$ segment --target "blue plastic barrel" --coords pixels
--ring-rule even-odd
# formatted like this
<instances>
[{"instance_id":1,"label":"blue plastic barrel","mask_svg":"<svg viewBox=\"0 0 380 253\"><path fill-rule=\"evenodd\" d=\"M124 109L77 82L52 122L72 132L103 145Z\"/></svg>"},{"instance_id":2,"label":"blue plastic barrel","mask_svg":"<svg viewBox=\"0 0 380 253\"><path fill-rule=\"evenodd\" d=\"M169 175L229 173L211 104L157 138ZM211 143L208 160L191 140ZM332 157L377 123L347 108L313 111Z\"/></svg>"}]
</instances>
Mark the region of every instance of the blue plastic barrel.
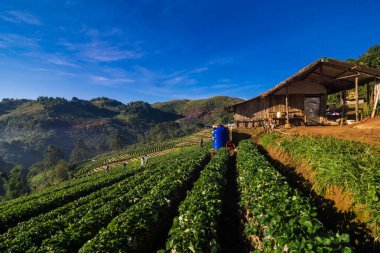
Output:
<instances>
[{"instance_id":1,"label":"blue plastic barrel","mask_svg":"<svg viewBox=\"0 0 380 253\"><path fill-rule=\"evenodd\" d=\"M212 135L212 144L213 150L217 150L221 148L222 147L224 147L227 142L229 138L229 133L227 128L223 126L219 125L217 126L213 126Z\"/></svg>"}]
</instances>

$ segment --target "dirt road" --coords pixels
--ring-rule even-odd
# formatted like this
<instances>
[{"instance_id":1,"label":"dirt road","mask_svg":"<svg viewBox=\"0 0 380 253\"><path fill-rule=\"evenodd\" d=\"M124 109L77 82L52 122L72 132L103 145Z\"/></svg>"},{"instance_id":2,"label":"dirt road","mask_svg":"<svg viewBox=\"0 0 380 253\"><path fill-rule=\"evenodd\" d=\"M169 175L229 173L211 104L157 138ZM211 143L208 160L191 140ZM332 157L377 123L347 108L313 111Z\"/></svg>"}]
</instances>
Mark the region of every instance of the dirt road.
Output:
<instances>
[{"instance_id":1,"label":"dirt road","mask_svg":"<svg viewBox=\"0 0 380 253\"><path fill-rule=\"evenodd\" d=\"M312 135L317 135L332 136L341 139L352 140L361 142L372 145L380 149L380 117L378 117L371 119L366 122L343 126L318 126L296 127L286 130L286 132L291 133L305 134Z\"/></svg>"}]
</instances>

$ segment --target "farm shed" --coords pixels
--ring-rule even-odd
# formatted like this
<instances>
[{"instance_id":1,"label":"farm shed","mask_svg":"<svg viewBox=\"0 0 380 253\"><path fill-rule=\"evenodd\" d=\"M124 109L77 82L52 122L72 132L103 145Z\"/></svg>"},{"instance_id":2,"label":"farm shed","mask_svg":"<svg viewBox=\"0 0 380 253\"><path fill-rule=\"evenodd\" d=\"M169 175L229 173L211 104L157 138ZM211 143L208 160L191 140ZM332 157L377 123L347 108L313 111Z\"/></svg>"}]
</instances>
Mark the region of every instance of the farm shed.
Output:
<instances>
[{"instance_id":1,"label":"farm shed","mask_svg":"<svg viewBox=\"0 0 380 253\"><path fill-rule=\"evenodd\" d=\"M358 87L374 81L379 83L380 77L380 70L361 66L342 61L324 57L317 60L299 71L273 88L254 98L225 108L228 111L234 113L234 119L238 126L243 127L248 127L258 125L264 122L276 122L276 124L297 125L304 125L302 124L315 125L327 123L326 113L327 107L327 95L340 92L342 104L344 104L346 90L355 88L355 111L352 112L358 122L360 118L360 114L358 92ZM343 111L343 115L348 113Z\"/></svg>"}]
</instances>

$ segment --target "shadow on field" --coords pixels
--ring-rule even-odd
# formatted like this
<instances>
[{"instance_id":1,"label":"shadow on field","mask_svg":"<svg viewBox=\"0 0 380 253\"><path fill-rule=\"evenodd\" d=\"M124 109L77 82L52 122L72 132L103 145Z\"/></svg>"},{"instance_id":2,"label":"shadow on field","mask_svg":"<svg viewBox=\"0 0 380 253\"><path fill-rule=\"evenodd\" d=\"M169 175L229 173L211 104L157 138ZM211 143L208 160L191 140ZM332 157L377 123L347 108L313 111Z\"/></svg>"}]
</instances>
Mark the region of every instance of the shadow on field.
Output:
<instances>
[{"instance_id":1,"label":"shadow on field","mask_svg":"<svg viewBox=\"0 0 380 253\"><path fill-rule=\"evenodd\" d=\"M242 233L241 214L239 211L239 201L240 201L237 183L236 158L236 153L234 156L230 157L226 176L227 180L227 183L223 198L222 207L222 215L221 213L219 232L220 252L224 253L237 252L246 252L241 248L243 248Z\"/></svg>"},{"instance_id":2,"label":"shadow on field","mask_svg":"<svg viewBox=\"0 0 380 253\"><path fill-rule=\"evenodd\" d=\"M150 236L144 238L144 247L137 251L138 253L155 252L161 249L165 249L166 243L168 236L170 230L173 224L173 219L179 215L178 210L180 203L187 197L187 192L192 189L194 184L200 176L200 173L209 162L211 158L209 155L202 163L198 168L196 172L188 183L183 185L179 190L175 198L171 200L170 208L160 211L160 215L157 219L157 223L149 232Z\"/></svg>"},{"instance_id":3,"label":"shadow on field","mask_svg":"<svg viewBox=\"0 0 380 253\"><path fill-rule=\"evenodd\" d=\"M259 148L261 152L268 160L281 174L287 178L289 185L297 189L305 195L309 197L312 203L316 206L318 214L318 219L328 228L335 232L346 233L350 235L351 243L357 252L370 253L380 252L380 246L371 235L371 231L366 228L365 224L355 221L356 216L353 212L347 213L338 212L334 206L334 202L323 197L315 192L312 188L312 184L296 172L295 168L283 164L277 160L273 159L263 147L259 145Z\"/></svg>"},{"instance_id":4,"label":"shadow on field","mask_svg":"<svg viewBox=\"0 0 380 253\"><path fill-rule=\"evenodd\" d=\"M241 132L233 131L232 132L232 139L235 145L238 146L239 142L246 139L249 139L253 136L250 134Z\"/></svg>"}]
</instances>

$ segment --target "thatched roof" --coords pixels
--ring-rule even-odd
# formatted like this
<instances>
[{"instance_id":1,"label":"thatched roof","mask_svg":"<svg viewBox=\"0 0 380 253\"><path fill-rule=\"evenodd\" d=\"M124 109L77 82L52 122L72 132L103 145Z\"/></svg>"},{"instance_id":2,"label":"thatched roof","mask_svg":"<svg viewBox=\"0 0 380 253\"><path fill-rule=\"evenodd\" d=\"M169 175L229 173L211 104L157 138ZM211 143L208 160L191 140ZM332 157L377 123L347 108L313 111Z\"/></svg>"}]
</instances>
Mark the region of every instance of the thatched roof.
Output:
<instances>
[{"instance_id":1,"label":"thatched roof","mask_svg":"<svg viewBox=\"0 0 380 253\"><path fill-rule=\"evenodd\" d=\"M289 86L295 83L303 83L306 85L312 83L318 83L327 87L327 94L330 94L345 90L355 88L355 77L359 77L359 85L363 85L374 80L376 78L380 79L380 69L375 69L354 64L330 58L323 57L303 68L287 79L265 92L256 97L225 108L228 111L233 111L235 106L246 103L250 101L263 98L269 95L272 95L281 89Z\"/></svg>"}]
</instances>

